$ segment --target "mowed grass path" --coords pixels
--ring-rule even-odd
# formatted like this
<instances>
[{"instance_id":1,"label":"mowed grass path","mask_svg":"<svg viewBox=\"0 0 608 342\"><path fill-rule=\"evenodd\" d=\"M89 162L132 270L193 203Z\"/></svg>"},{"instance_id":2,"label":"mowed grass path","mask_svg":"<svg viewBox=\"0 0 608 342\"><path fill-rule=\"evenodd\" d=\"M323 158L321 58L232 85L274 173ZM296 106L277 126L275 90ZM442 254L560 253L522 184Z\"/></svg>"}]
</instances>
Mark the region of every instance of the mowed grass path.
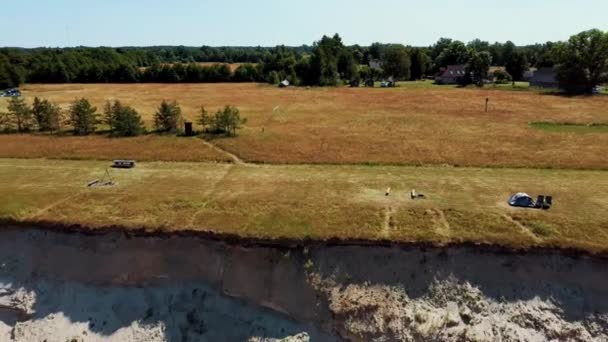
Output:
<instances>
[{"instance_id":1,"label":"mowed grass path","mask_svg":"<svg viewBox=\"0 0 608 342\"><path fill-rule=\"evenodd\" d=\"M238 138L218 139L213 143L247 161L270 163L361 163L417 165L442 164L469 166L593 169L608 169L608 135L604 132L577 133L540 130L530 126L530 122L608 123L608 96L584 97L565 97L525 91L444 87L420 82L403 84L398 88L390 89L346 88L292 88L284 89L260 84L156 84L28 85L23 88L24 96L30 101L37 95L66 106L77 97L87 97L100 109L106 99L118 99L136 108L143 116L148 127L152 127L153 114L162 99L179 101L187 119L193 120L203 104L211 112L227 104L236 105L249 120ZM200 161L219 159L214 153L200 152L205 148L198 139L185 139L174 144L180 147L157 153L152 159L146 149L159 148L165 142L154 142L154 136L148 138L149 146L138 144L139 138L110 143L100 136L73 142L74 138L65 138L65 144L46 136L28 136L0 135L0 157L36 157L94 159L115 158ZM112 153L107 153L107 144L121 145ZM486 97L490 100L490 113L484 111ZM6 100L0 100L0 111L4 110Z\"/></svg>"},{"instance_id":2,"label":"mowed grass path","mask_svg":"<svg viewBox=\"0 0 608 342\"><path fill-rule=\"evenodd\" d=\"M141 163L133 170L111 170L118 185L104 188L86 188L87 181L102 177L108 162L10 159L0 159L0 218L12 218L26 222L44 221L82 224L93 229L103 226L118 225L126 229L145 228L152 231L200 230L262 238L325 239L331 238L431 242L435 243L466 242L488 243L514 247L541 246L571 247L596 252L608 252L608 172L597 171L455 168L447 167L274 165L258 166L203 163ZM506 203L509 194L523 190L534 196L540 193L555 196L555 207L548 211L509 208ZM427 195L429 199L412 201L408 196L412 187ZM394 190L389 197L385 196L384 189L389 186Z\"/></svg>"}]
</instances>

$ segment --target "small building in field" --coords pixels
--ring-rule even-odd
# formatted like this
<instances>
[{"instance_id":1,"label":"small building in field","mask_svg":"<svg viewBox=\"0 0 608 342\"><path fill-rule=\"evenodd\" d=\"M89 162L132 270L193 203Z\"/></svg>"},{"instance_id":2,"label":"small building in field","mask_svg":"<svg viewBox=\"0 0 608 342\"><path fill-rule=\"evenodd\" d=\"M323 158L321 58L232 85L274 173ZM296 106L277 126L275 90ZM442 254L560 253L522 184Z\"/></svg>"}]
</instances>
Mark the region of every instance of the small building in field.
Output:
<instances>
[{"instance_id":1,"label":"small building in field","mask_svg":"<svg viewBox=\"0 0 608 342\"><path fill-rule=\"evenodd\" d=\"M523 81L525 81L530 82L530 81L534 76L534 74L536 70L531 70L533 69L529 70L528 70L523 73L523 78L522 76Z\"/></svg>"},{"instance_id":2,"label":"small building in field","mask_svg":"<svg viewBox=\"0 0 608 342\"><path fill-rule=\"evenodd\" d=\"M466 65L450 65L444 68L442 68L435 78L435 84L460 84L463 80L466 75Z\"/></svg>"},{"instance_id":3,"label":"small building in field","mask_svg":"<svg viewBox=\"0 0 608 342\"><path fill-rule=\"evenodd\" d=\"M530 80L530 86L546 88L559 88L559 83L556 77L556 73L554 68L550 67L543 67L535 71L533 76Z\"/></svg>"},{"instance_id":4,"label":"small building in field","mask_svg":"<svg viewBox=\"0 0 608 342\"><path fill-rule=\"evenodd\" d=\"M369 68L373 70L379 71L383 71L382 70L383 65L381 60L375 59L373 59L369 61Z\"/></svg>"}]
</instances>

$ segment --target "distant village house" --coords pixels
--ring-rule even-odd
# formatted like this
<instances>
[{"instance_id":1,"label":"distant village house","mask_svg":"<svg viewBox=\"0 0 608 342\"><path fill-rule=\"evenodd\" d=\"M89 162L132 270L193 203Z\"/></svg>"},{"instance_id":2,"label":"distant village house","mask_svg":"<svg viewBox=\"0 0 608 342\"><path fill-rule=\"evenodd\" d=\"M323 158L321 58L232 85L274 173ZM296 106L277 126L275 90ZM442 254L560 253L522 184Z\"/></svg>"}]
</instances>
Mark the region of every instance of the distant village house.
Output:
<instances>
[{"instance_id":1,"label":"distant village house","mask_svg":"<svg viewBox=\"0 0 608 342\"><path fill-rule=\"evenodd\" d=\"M530 80L530 86L536 87L549 88L559 88L559 83L556 77L556 73L553 67L543 67L535 71L534 74Z\"/></svg>"},{"instance_id":2,"label":"distant village house","mask_svg":"<svg viewBox=\"0 0 608 342\"><path fill-rule=\"evenodd\" d=\"M450 65L445 68L442 68L438 74L435 78L435 83L440 84L460 84L463 80L466 75L466 65Z\"/></svg>"},{"instance_id":3,"label":"distant village house","mask_svg":"<svg viewBox=\"0 0 608 342\"><path fill-rule=\"evenodd\" d=\"M382 61L375 59L369 61L369 68L374 70L381 71L382 71Z\"/></svg>"}]
</instances>

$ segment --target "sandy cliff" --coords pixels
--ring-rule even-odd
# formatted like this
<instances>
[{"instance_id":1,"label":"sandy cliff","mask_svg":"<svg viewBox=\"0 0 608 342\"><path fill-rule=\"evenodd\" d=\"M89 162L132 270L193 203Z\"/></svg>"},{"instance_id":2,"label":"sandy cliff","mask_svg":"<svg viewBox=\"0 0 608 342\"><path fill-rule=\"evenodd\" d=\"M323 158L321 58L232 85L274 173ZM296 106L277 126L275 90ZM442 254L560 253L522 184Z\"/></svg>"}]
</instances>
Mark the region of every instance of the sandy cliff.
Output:
<instances>
[{"instance_id":1,"label":"sandy cliff","mask_svg":"<svg viewBox=\"0 0 608 342\"><path fill-rule=\"evenodd\" d=\"M127 236L118 232L92 235L19 227L5 227L0 233L0 341L176 341L217 340L240 341L306 340L319 341L350 340L354 341L437 340L492 341L544 340L603 341L608 339L608 261L599 257L569 255L556 251L508 252L485 247L359 246L334 245L288 246L215 241L189 236Z\"/></svg>"}]
</instances>

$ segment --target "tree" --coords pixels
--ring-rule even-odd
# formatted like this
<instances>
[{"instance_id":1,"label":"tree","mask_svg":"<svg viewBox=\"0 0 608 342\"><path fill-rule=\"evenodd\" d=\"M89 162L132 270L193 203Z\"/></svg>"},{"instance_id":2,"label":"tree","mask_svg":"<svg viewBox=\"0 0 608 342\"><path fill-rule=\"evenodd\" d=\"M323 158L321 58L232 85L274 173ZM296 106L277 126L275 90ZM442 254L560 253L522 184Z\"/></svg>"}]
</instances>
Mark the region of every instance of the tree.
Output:
<instances>
[{"instance_id":1,"label":"tree","mask_svg":"<svg viewBox=\"0 0 608 342\"><path fill-rule=\"evenodd\" d=\"M35 97L33 102L32 109L32 113L35 120L38 126L39 131L43 132L48 131L52 132L60 130L61 116L61 108L57 105L50 103L48 100Z\"/></svg>"},{"instance_id":2,"label":"tree","mask_svg":"<svg viewBox=\"0 0 608 342\"><path fill-rule=\"evenodd\" d=\"M154 117L154 123L155 127L158 131L165 132L176 132L178 129L178 125L181 119L181 109L179 105L176 101L168 102L163 100Z\"/></svg>"},{"instance_id":3,"label":"tree","mask_svg":"<svg viewBox=\"0 0 608 342\"><path fill-rule=\"evenodd\" d=\"M410 80L417 80L422 79L431 66L431 60L425 50L421 48L410 48L410 57L411 61L410 74Z\"/></svg>"},{"instance_id":4,"label":"tree","mask_svg":"<svg viewBox=\"0 0 608 342\"><path fill-rule=\"evenodd\" d=\"M468 43L467 42L467 47L474 50L478 52L484 51L488 51L490 47L490 46L489 42L480 40L481 39L474 39L474 40Z\"/></svg>"},{"instance_id":5,"label":"tree","mask_svg":"<svg viewBox=\"0 0 608 342\"><path fill-rule=\"evenodd\" d=\"M495 71L494 71L493 75L496 81L494 82L497 84L505 84L512 81L512 76L507 72L503 70L497 70Z\"/></svg>"},{"instance_id":6,"label":"tree","mask_svg":"<svg viewBox=\"0 0 608 342\"><path fill-rule=\"evenodd\" d=\"M386 77L392 77L396 80L406 80L410 78L410 72L411 62L410 57L407 50L404 46L400 45L390 45L385 51L383 61L383 69Z\"/></svg>"},{"instance_id":7,"label":"tree","mask_svg":"<svg viewBox=\"0 0 608 342\"><path fill-rule=\"evenodd\" d=\"M24 75L25 71L20 67L13 65L8 58L1 54L0 55L0 89L10 88L17 87L24 81Z\"/></svg>"},{"instance_id":8,"label":"tree","mask_svg":"<svg viewBox=\"0 0 608 342\"><path fill-rule=\"evenodd\" d=\"M213 119L205 108L204 106L200 108L199 117L197 123L201 125L202 126L204 131L207 132L213 125Z\"/></svg>"},{"instance_id":9,"label":"tree","mask_svg":"<svg viewBox=\"0 0 608 342\"><path fill-rule=\"evenodd\" d=\"M524 52L518 51L514 51L510 56L505 65L506 67L506 71L511 75L513 84L514 85L516 81L520 81L523 77L524 72L529 69L528 61L526 56Z\"/></svg>"},{"instance_id":10,"label":"tree","mask_svg":"<svg viewBox=\"0 0 608 342\"><path fill-rule=\"evenodd\" d=\"M317 84L323 86L334 86L338 84L339 77L338 60L340 54L344 46L338 33L332 37L323 36L322 39L314 44L312 57L310 63L311 67L311 71L314 75Z\"/></svg>"},{"instance_id":11,"label":"tree","mask_svg":"<svg viewBox=\"0 0 608 342\"><path fill-rule=\"evenodd\" d=\"M28 106L23 98L19 97L11 97L8 103L9 116L11 120L16 126L18 132L29 131L31 127L32 123L32 111Z\"/></svg>"},{"instance_id":12,"label":"tree","mask_svg":"<svg viewBox=\"0 0 608 342\"><path fill-rule=\"evenodd\" d=\"M82 99L77 99L70 105L69 116L67 123L73 127L75 135L87 135L95 132L96 126L99 122L98 119L97 108L91 105L87 99L81 98Z\"/></svg>"},{"instance_id":13,"label":"tree","mask_svg":"<svg viewBox=\"0 0 608 342\"><path fill-rule=\"evenodd\" d=\"M111 135L124 137L131 136L135 136L139 135L145 131L144 125L139 114L131 107L122 105L119 101L115 101L112 105L111 101L107 101L104 107L104 123L108 124L110 129Z\"/></svg>"},{"instance_id":14,"label":"tree","mask_svg":"<svg viewBox=\"0 0 608 342\"><path fill-rule=\"evenodd\" d=\"M236 107L227 105L223 110L218 110L215 115L212 121L212 125L214 133L223 133L229 136L236 136L236 131L241 128L243 124L247 123L247 118L241 118L239 109Z\"/></svg>"},{"instance_id":15,"label":"tree","mask_svg":"<svg viewBox=\"0 0 608 342\"><path fill-rule=\"evenodd\" d=\"M483 86L484 82L488 77L489 68L491 65L492 58L490 53L486 51L478 52L471 49L470 54L467 66L467 72L470 76L472 81L476 83L479 86Z\"/></svg>"},{"instance_id":16,"label":"tree","mask_svg":"<svg viewBox=\"0 0 608 342\"><path fill-rule=\"evenodd\" d=\"M579 92L592 93L594 88L603 82L608 81L608 34L594 28L593 30L585 31L571 37L566 43L558 44L554 47L554 54L557 64L557 78L561 85L567 90L571 92Z\"/></svg>"},{"instance_id":17,"label":"tree","mask_svg":"<svg viewBox=\"0 0 608 342\"><path fill-rule=\"evenodd\" d=\"M470 56L469 51L463 43L459 41L453 41L445 48L441 52L434 61L436 66L441 67L446 67L449 65L459 65L467 63Z\"/></svg>"},{"instance_id":18,"label":"tree","mask_svg":"<svg viewBox=\"0 0 608 342\"><path fill-rule=\"evenodd\" d=\"M242 64L234 71L233 80L237 82L256 82L259 78L258 72L255 66L251 64Z\"/></svg>"},{"instance_id":19,"label":"tree","mask_svg":"<svg viewBox=\"0 0 608 342\"><path fill-rule=\"evenodd\" d=\"M356 78L358 78L357 67L356 62L355 64L355 59L352 53L349 49L343 48L339 55L338 60L338 71L342 79L349 80Z\"/></svg>"}]
</instances>

